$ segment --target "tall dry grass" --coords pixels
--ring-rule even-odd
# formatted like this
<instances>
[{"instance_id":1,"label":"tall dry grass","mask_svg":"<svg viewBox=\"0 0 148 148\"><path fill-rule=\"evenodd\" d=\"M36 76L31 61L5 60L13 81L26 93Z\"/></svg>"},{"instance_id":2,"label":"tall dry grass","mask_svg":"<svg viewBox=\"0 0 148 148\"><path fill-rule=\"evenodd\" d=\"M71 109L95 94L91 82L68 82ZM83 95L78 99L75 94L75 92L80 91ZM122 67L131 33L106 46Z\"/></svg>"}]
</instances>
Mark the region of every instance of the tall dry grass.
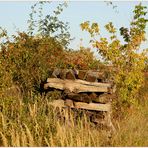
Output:
<instances>
[{"instance_id":1,"label":"tall dry grass","mask_svg":"<svg viewBox=\"0 0 148 148\"><path fill-rule=\"evenodd\" d=\"M48 98L37 95L33 95L29 98L22 99L10 97L5 98L1 98L0 103L0 146L148 146L148 139L147 141L148 133L148 88L145 86L143 90L143 99L142 99L144 103L141 103L138 108L131 109L126 111L126 115L124 119L120 120L113 119L113 121L117 131L110 139L107 136L107 131L101 131L89 122L84 114L82 117L77 119L77 124L76 124L74 115L72 112L66 120L66 122L64 122L63 118L59 118L59 114L63 114L67 117L67 112L58 111L51 106L50 105L50 101Z\"/></svg>"},{"instance_id":2,"label":"tall dry grass","mask_svg":"<svg viewBox=\"0 0 148 148\"><path fill-rule=\"evenodd\" d=\"M36 99L35 101L31 101L25 104L22 100L13 101L9 104L6 100L2 102L2 111L0 115L0 146L96 146L105 145L106 139L107 141L106 133L101 133L94 128L92 128L90 124L85 115L80 119L79 118L77 124L75 123L73 114L70 114L70 119L65 122L61 119L59 119L59 113L64 114L66 117L67 112L58 111L50 106L48 99L39 96L31 99ZM104 137L103 140L100 140L100 137Z\"/></svg>"}]
</instances>

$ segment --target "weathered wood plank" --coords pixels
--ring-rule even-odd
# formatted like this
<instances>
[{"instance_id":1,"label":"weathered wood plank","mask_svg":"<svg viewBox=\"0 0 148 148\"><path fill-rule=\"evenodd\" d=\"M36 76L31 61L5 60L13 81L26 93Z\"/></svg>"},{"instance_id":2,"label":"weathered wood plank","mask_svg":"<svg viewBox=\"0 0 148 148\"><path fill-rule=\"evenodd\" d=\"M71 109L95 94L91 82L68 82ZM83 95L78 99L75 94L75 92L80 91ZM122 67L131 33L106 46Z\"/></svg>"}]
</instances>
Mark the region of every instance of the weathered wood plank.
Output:
<instances>
[{"instance_id":1,"label":"weathered wood plank","mask_svg":"<svg viewBox=\"0 0 148 148\"><path fill-rule=\"evenodd\" d=\"M78 108L90 110L103 111L110 111L111 109L111 105L110 104L106 104L92 103L88 103L78 102L74 102L75 109L76 108Z\"/></svg>"},{"instance_id":2,"label":"weathered wood plank","mask_svg":"<svg viewBox=\"0 0 148 148\"><path fill-rule=\"evenodd\" d=\"M82 92L108 92L108 91L111 86L111 84L105 83L89 82L88 82L81 80L64 80L56 78L48 78L47 81L48 82L44 85L44 89L48 89L49 87L58 89L63 90L67 89L71 92L79 93Z\"/></svg>"},{"instance_id":3,"label":"weathered wood plank","mask_svg":"<svg viewBox=\"0 0 148 148\"><path fill-rule=\"evenodd\" d=\"M92 86L90 85L94 86L98 86L101 87L99 86L106 87L111 87L111 84L110 83L106 83L94 82L90 82L78 79L76 79L75 82L82 84L88 85Z\"/></svg>"},{"instance_id":4,"label":"weathered wood plank","mask_svg":"<svg viewBox=\"0 0 148 148\"><path fill-rule=\"evenodd\" d=\"M101 111L109 111L111 110L111 106L110 104L106 104L92 103L75 102L71 100L72 101L68 100L65 101L60 99L59 100L55 100L49 103L51 105L55 107L68 107L82 109L90 110Z\"/></svg>"},{"instance_id":5,"label":"weathered wood plank","mask_svg":"<svg viewBox=\"0 0 148 148\"><path fill-rule=\"evenodd\" d=\"M86 85L90 85L95 86L93 85L98 86L107 87L111 87L111 84L110 83L106 83L92 82L86 82L88 81L78 79L74 80L64 80L57 78L48 78L47 80L47 84L49 82L57 83L68 82L74 82Z\"/></svg>"}]
</instances>

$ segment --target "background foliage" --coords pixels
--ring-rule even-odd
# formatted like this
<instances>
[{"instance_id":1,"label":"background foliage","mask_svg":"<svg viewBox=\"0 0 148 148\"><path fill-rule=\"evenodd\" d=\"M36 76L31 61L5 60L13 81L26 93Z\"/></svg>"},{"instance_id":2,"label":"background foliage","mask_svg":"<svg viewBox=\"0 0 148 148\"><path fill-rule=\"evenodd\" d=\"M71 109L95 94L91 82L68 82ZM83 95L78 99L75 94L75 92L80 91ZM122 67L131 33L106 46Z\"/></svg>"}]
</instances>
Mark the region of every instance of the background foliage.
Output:
<instances>
[{"instance_id":1,"label":"background foliage","mask_svg":"<svg viewBox=\"0 0 148 148\"><path fill-rule=\"evenodd\" d=\"M20 86L23 90L23 92L29 92L37 90L41 89L40 88L40 84L47 79L50 74L49 71L55 67L60 68L71 68L77 66L78 69L84 69L97 68L99 62L96 60L92 52L88 49L83 48L83 49L76 51L71 51L65 50L61 43L54 38L48 37L42 37L42 38L30 36L23 32L24 33L18 33L18 35L17 36L13 36L13 42L9 41L9 40L2 46L1 51L0 58L1 62L0 67L1 65L1 88L5 88L4 87L5 84L6 88L12 86L12 84L16 84Z\"/></svg>"},{"instance_id":2,"label":"background foliage","mask_svg":"<svg viewBox=\"0 0 148 148\"><path fill-rule=\"evenodd\" d=\"M108 39L104 37L101 37L99 27L100 26L96 23L92 23L92 25L90 25L89 21L82 23L81 26L82 30L85 30L90 33L90 34L92 38L91 43L92 41L92 46L98 49L98 52L108 64L113 66L116 69L112 71L112 72L115 84L116 84L118 97L120 100L118 101L122 104L124 103L128 105L138 103L137 101L136 94L137 94L139 89L142 85L144 80L143 73L143 72L145 65L146 55L146 51L144 51L140 53L139 51L141 43L146 40L145 36L145 32L146 24L148 21L145 17L147 13L146 9L148 8L146 6L142 6L141 3L139 5L135 6L133 19L130 24L130 28L129 29L124 27L119 28L120 33L124 40L124 44L119 40L116 34L117 34L117 30L114 26L112 22L110 22L106 25L105 26L106 30L110 33L110 38ZM99 40L93 39L95 36L99 36Z\"/></svg>"},{"instance_id":3,"label":"background foliage","mask_svg":"<svg viewBox=\"0 0 148 148\"><path fill-rule=\"evenodd\" d=\"M37 34L39 36L44 36L53 37L56 39L66 48L68 44L69 44L71 40L69 30L69 24L68 22L64 22L60 20L59 21L59 16L62 12L65 6L66 8L67 6L67 2L64 2L58 5L56 9L56 10L53 11L53 14L49 14L45 16L43 16L43 10L45 3L46 5L52 3L51 1L46 1L44 2L38 2L36 3L31 7L32 11L29 16L28 23L28 33L29 35L33 35Z\"/></svg>"},{"instance_id":4,"label":"background foliage","mask_svg":"<svg viewBox=\"0 0 148 148\"><path fill-rule=\"evenodd\" d=\"M81 24L82 30L88 31L92 37L92 46L98 49L98 53L104 58L104 62L100 62L100 60L96 58L90 48L81 47L77 50L71 50L67 48L70 40L68 29L68 24L60 21L58 17L63 10L64 4L60 4L53 13L53 15L47 15L44 19L42 13L44 2L37 2L32 8L32 12L28 21L28 32L19 32L11 37L8 37L6 30L0 28L0 112L0 146L148 146L147 140L148 134L147 126L148 100L148 77L147 73L143 77L143 71L148 69L147 65L148 65L147 53L145 52L140 53L139 50L141 44L145 39L145 28L147 21L145 18L146 12L146 8L140 4L135 7L133 20L131 22L130 28L121 27L119 31L125 42L121 43L117 36L117 30L111 21L105 27L111 35L109 39L101 37L99 25L96 23L91 24L87 22ZM66 116L66 112L60 112L51 107L48 97L40 94L41 89L40 85L49 77L51 69L58 68L74 68L84 70L93 69L97 70L101 68L110 71L108 65L110 65L114 82L117 86L117 92L119 100L115 100L116 102L115 107L134 104L139 102L139 109L126 108L124 118L116 118L124 113L120 111L116 112L115 113L113 121L118 132L110 139L107 138L107 132L102 132L100 131L88 121L85 114L78 120L76 126L73 114L71 113L69 122L64 122L58 118L60 113ZM54 100L58 93L54 92L52 96ZM99 40L94 39L96 35L100 37ZM36 20L34 15L38 15L38 19ZM140 101L136 98L140 97Z\"/></svg>"}]
</instances>

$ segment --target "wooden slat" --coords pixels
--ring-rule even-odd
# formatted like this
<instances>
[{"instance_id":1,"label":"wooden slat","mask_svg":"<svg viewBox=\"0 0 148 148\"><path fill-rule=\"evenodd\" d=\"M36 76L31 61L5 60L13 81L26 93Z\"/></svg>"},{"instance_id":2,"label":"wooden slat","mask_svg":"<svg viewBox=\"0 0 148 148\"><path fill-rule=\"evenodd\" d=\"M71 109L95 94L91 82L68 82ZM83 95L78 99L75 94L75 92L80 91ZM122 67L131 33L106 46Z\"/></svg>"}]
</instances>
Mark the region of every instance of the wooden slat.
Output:
<instances>
[{"instance_id":1,"label":"wooden slat","mask_svg":"<svg viewBox=\"0 0 148 148\"><path fill-rule=\"evenodd\" d=\"M111 86L111 84L105 83L89 82L88 82L81 80L64 80L56 78L49 78L48 77L47 82L44 86L44 89L48 89L49 87L52 88L63 90L67 89L71 92L79 93L82 92L108 92L108 91Z\"/></svg>"},{"instance_id":2,"label":"wooden slat","mask_svg":"<svg viewBox=\"0 0 148 148\"><path fill-rule=\"evenodd\" d=\"M78 79L74 81L81 84L83 84L91 86L98 86L101 87L99 86L106 87L111 87L111 84L110 83L106 83L94 82L90 82Z\"/></svg>"},{"instance_id":3,"label":"wooden slat","mask_svg":"<svg viewBox=\"0 0 148 148\"><path fill-rule=\"evenodd\" d=\"M51 82L56 83L58 83L71 82L71 83L74 82L82 84L88 85L92 86L90 85L95 86L93 85L98 86L101 87L99 86L106 87L111 87L111 84L110 83L106 83L92 82L86 82L88 81L78 79L74 80L66 80L65 78L65 80L57 78L48 78L47 80L47 84L48 82L53 83Z\"/></svg>"},{"instance_id":4,"label":"wooden slat","mask_svg":"<svg viewBox=\"0 0 148 148\"><path fill-rule=\"evenodd\" d=\"M75 102L74 104L76 109L77 108L78 108L90 110L103 111L110 111L111 107L110 104L106 104L92 103L87 103L79 102Z\"/></svg>"},{"instance_id":5,"label":"wooden slat","mask_svg":"<svg viewBox=\"0 0 148 148\"><path fill-rule=\"evenodd\" d=\"M84 109L88 110L103 111L109 111L111 110L111 106L110 104L106 104L92 103L75 102L72 103L72 101L69 103L65 101L63 100L58 99L60 100L53 100L55 101L48 103L51 105L57 107L68 107L69 105L69 107L73 108ZM68 103L68 106L66 104Z\"/></svg>"}]
</instances>

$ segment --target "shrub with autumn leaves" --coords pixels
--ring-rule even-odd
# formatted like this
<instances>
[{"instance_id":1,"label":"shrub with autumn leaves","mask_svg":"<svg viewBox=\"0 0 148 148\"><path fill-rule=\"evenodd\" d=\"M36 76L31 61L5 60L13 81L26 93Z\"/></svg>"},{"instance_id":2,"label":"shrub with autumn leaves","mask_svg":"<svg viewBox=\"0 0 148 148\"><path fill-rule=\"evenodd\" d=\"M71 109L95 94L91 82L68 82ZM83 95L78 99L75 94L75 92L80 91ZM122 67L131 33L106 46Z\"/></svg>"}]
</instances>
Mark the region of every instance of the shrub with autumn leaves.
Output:
<instances>
[{"instance_id":1,"label":"shrub with autumn leaves","mask_svg":"<svg viewBox=\"0 0 148 148\"><path fill-rule=\"evenodd\" d=\"M54 38L45 36L46 37L40 37L30 36L24 32L19 32L17 36L13 36L13 40L11 42L9 38L4 44L1 45L0 58L0 65L1 71L0 76L1 74L0 81L0 89L3 90L8 88L15 84L19 85L25 94L32 91L40 90L40 86L41 82L46 80L50 74L50 70L54 68L72 68L77 66L77 69L86 69L97 68L99 63L95 58L93 54L90 49L81 48L81 49L76 51L72 50L65 50L63 46Z\"/></svg>"},{"instance_id":2,"label":"shrub with autumn leaves","mask_svg":"<svg viewBox=\"0 0 148 148\"><path fill-rule=\"evenodd\" d=\"M94 54L90 48L79 47L81 48L78 50L70 50L65 52L65 64L70 66L71 68L75 68L81 70L87 70L92 69L97 70L99 67L100 69L103 64L101 64L100 60L97 60L95 56L94 55Z\"/></svg>"},{"instance_id":3,"label":"shrub with autumn leaves","mask_svg":"<svg viewBox=\"0 0 148 148\"><path fill-rule=\"evenodd\" d=\"M37 38L30 36L29 36L25 33L18 33L18 35L13 37L13 41L8 41L1 47L0 58L2 70L1 71L1 84L7 83L6 84L6 86L10 86L15 83L16 83L23 88L23 91L27 92L32 90L36 87L37 88L39 88L40 82L46 78L47 78L49 68L55 67L58 63L60 58L62 58L63 48L54 38Z\"/></svg>"}]
</instances>

